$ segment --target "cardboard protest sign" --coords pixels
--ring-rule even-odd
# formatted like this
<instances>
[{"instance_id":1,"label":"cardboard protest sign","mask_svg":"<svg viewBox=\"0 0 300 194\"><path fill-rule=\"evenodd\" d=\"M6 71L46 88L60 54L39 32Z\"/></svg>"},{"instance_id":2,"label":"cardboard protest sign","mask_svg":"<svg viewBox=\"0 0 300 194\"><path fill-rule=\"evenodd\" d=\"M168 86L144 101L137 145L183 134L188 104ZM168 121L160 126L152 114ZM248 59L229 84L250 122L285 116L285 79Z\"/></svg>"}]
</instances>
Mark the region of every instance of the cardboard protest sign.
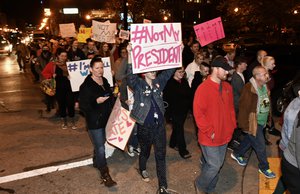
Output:
<instances>
[{"instance_id":1,"label":"cardboard protest sign","mask_svg":"<svg viewBox=\"0 0 300 194\"><path fill-rule=\"evenodd\" d=\"M174 68L182 66L181 38L181 23L149 23L147 24L131 24L131 34L130 34L132 46L132 61L133 73L139 73Z\"/></svg>"},{"instance_id":2,"label":"cardboard protest sign","mask_svg":"<svg viewBox=\"0 0 300 194\"><path fill-rule=\"evenodd\" d=\"M91 37L91 28L79 28L79 32L77 36L77 38L78 42L82 43L86 43L86 39Z\"/></svg>"},{"instance_id":3,"label":"cardboard protest sign","mask_svg":"<svg viewBox=\"0 0 300 194\"><path fill-rule=\"evenodd\" d=\"M123 150L124 150L127 144L129 138L133 129L135 122L130 116L130 112L121 106L121 101L120 103L119 97L116 101L106 126L106 140L111 144Z\"/></svg>"},{"instance_id":4,"label":"cardboard protest sign","mask_svg":"<svg viewBox=\"0 0 300 194\"><path fill-rule=\"evenodd\" d=\"M59 24L60 33L62 38L71 37L76 37L77 35L76 36L76 31L74 23L68 23L64 24Z\"/></svg>"},{"instance_id":5,"label":"cardboard protest sign","mask_svg":"<svg viewBox=\"0 0 300 194\"><path fill-rule=\"evenodd\" d=\"M92 34L91 38L96 41L100 42L115 43L115 37L116 27L116 23L106 23L95 21L93 19L92 24Z\"/></svg>"},{"instance_id":6,"label":"cardboard protest sign","mask_svg":"<svg viewBox=\"0 0 300 194\"><path fill-rule=\"evenodd\" d=\"M225 37L225 35L222 22L221 17L219 17L214 19L194 26L194 30L197 37L202 47L210 43L223 38Z\"/></svg>"},{"instance_id":7,"label":"cardboard protest sign","mask_svg":"<svg viewBox=\"0 0 300 194\"><path fill-rule=\"evenodd\" d=\"M91 59L86 59L88 60L84 60L67 62L67 68L69 73L72 91L74 92L79 91L80 86L84 81L86 77L90 74L89 68ZM103 77L105 77L108 81L111 87L113 87L113 81L112 77L111 70L110 58L108 57L104 58L102 58L102 60L104 64L104 72Z\"/></svg>"},{"instance_id":8,"label":"cardboard protest sign","mask_svg":"<svg viewBox=\"0 0 300 194\"><path fill-rule=\"evenodd\" d=\"M120 30L119 34L119 38L126 40L130 40L129 39L130 32L129 31L121 30Z\"/></svg>"}]
</instances>

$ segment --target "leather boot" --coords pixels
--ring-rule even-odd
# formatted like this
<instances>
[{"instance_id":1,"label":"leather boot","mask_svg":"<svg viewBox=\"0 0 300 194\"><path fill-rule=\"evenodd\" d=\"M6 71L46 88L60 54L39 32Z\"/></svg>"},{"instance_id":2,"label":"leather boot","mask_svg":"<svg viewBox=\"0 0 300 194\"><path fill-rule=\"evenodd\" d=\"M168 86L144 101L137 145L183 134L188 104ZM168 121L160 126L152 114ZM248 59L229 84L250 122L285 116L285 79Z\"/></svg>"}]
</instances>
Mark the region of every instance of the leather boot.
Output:
<instances>
[{"instance_id":1,"label":"leather boot","mask_svg":"<svg viewBox=\"0 0 300 194\"><path fill-rule=\"evenodd\" d=\"M107 187L111 187L117 184L115 181L113 181L109 173L109 170L107 166L101 168L99 168L101 175L101 179L102 179L105 186Z\"/></svg>"}]
</instances>

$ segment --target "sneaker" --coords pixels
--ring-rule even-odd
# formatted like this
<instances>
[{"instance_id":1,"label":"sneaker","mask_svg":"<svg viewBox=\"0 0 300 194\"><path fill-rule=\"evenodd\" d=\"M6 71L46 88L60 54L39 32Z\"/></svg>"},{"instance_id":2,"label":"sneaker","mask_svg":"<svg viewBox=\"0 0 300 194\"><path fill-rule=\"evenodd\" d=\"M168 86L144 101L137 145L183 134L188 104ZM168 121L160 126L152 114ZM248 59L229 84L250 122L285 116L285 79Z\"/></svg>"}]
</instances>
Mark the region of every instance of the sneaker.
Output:
<instances>
[{"instance_id":1,"label":"sneaker","mask_svg":"<svg viewBox=\"0 0 300 194\"><path fill-rule=\"evenodd\" d=\"M67 119L65 118L61 118L61 128L63 129L67 129L68 125L67 127Z\"/></svg>"},{"instance_id":2,"label":"sneaker","mask_svg":"<svg viewBox=\"0 0 300 194\"><path fill-rule=\"evenodd\" d=\"M264 174L265 177L271 179L271 178L275 178L276 177L275 173L270 170L271 169L263 170L259 169L259 173Z\"/></svg>"},{"instance_id":3,"label":"sneaker","mask_svg":"<svg viewBox=\"0 0 300 194\"><path fill-rule=\"evenodd\" d=\"M74 130L77 129L76 122L74 118L71 119L71 124L72 126L70 127Z\"/></svg>"},{"instance_id":4,"label":"sneaker","mask_svg":"<svg viewBox=\"0 0 300 194\"><path fill-rule=\"evenodd\" d=\"M231 158L237 161L238 164L242 166L244 166L248 163L242 158L244 157L236 157L232 152L231 154Z\"/></svg>"},{"instance_id":5,"label":"sneaker","mask_svg":"<svg viewBox=\"0 0 300 194\"><path fill-rule=\"evenodd\" d=\"M142 180L145 182L149 182L150 181L148 172L145 170L144 170L140 172L141 177L142 175Z\"/></svg>"},{"instance_id":6,"label":"sneaker","mask_svg":"<svg viewBox=\"0 0 300 194\"><path fill-rule=\"evenodd\" d=\"M65 124L62 124L61 128L63 129L67 129L67 127L68 129L67 124L63 123Z\"/></svg>"},{"instance_id":7,"label":"sneaker","mask_svg":"<svg viewBox=\"0 0 300 194\"><path fill-rule=\"evenodd\" d=\"M132 146L128 146L127 154L131 157L134 157L135 156L134 149Z\"/></svg>"},{"instance_id":8,"label":"sneaker","mask_svg":"<svg viewBox=\"0 0 300 194\"><path fill-rule=\"evenodd\" d=\"M134 153L138 155L140 155L141 150L138 146L137 148L133 148Z\"/></svg>"},{"instance_id":9,"label":"sneaker","mask_svg":"<svg viewBox=\"0 0 300 194\"><path fill-rule=\"evenodd\" d=\"M162 194L169 194L168 190L164 187L160 187L157 193Z\"/></svg>"},{"instance_id":10,"label":"sneaker","mask_svg":"<svg viewBox=\"0 0 300 194\"><path fill-rule=\"evenodd\" d=\"M73 130L77 129L77 126L74 124L73 123L71 127Z\"/></svg>"}]
</instances>

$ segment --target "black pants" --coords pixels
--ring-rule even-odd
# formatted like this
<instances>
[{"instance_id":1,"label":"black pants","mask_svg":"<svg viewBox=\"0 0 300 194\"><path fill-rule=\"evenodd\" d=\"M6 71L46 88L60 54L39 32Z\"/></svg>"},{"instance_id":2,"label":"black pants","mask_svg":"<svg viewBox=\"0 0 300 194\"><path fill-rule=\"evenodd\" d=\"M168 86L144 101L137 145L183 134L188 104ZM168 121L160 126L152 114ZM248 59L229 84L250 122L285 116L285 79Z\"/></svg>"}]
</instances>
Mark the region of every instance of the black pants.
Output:
<instances>
[{"instance_id":1,"label":"black pants","mask_svg":"<svg viewBox=\"0 0 300 194\"><path fill-rule=\"evenodd\" d=\"M22 70L22 68L25 72L26 61L26 57L24 57L20 55L17 56L17 60L19 67L19 69Z\"/></svg>"},{"instance_id":2,"label":"black pants","mask_svg":"<svg viewBox=\"0 0 300 194\"><path fill-rule=\"evenodd\" d=\"M178 114L176 115L172 115L172 129L173 127L172 133L170 139L170 144L169 142L170 147L178 147L179 151L180 154L182 155L186 154L187 150L186 149L186 145L184 133L184 124L186 117L187 114L183 114L179 115Z\"/></svg>"},{"instance_id":3,"label":"black pants","mask_svg":"<svg viewBox=\"0 0 300 194\"><path fill-rule=\"evenodd\" d=\"M164 126L164 122L163 124L155 125L152 126L138 125L138 138L141 150L141 152L139 156L139 170L141 171L146 170L146 166L147 160L149 159L152 143L154 146L154 151L156 163L156 168L158 180L159 187L163 186L167 189L166 170L166 163L165 159L166 155L166 130Z\"/></svg>"},{"instance_id":4,"label":"black pants","mask_svg":"<svg viewBox=\"0 0 300 194\"><path fill-rule=\"evenodd\" d=\"M300 186L299 182L300 178L300 169L295 167L286 160L284 156L282 159L281 165L282 175L283 181L288 190L292 194L300 194Z\"/></svg>"},{"instance_id":5,"label":"black pants","mask_svg":"<svg viewBox=\"0 0 300 194\"><path fill-rule=\"evenodd\" d=\"M32 63L30 65L31 71L35 79L35 81L39 81L39 75L36 70L35 65L36 64Z\"/></svg>"},{"instance_id":6,"label":"black pants","mask_svg":"<svg viewBox=\"0 0 300 194\"><path fill-rule=\"evenodd\" d=\"M59 113L60 117L64 118L65 117L67 116L67 112L69 117L74 117L75 113L75 103L73 91L65 89L67 90L56 90L56 98L58 105Z\"/></svg>"}]
</instances>

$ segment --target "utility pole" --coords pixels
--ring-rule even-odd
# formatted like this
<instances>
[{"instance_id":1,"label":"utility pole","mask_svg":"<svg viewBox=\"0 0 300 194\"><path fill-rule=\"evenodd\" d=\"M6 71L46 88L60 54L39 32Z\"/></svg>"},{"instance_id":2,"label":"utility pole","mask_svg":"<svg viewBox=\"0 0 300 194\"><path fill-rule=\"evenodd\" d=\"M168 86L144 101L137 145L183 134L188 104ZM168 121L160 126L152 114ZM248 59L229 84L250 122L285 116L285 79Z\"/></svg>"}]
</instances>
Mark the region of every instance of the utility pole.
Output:
<instances>
[{"instance_id":1,"label":"utility pole","mask_svg":"<svg viewBox=\"0 0 300 194\"><path fill-rule=\"evenodd\" d=\"M123 16L124 24L124 30L127 30L128 28L128 21L127 23L128 11L127 0L123 0L123 10L124 18Z\"/></svg>"}]
</instances>

